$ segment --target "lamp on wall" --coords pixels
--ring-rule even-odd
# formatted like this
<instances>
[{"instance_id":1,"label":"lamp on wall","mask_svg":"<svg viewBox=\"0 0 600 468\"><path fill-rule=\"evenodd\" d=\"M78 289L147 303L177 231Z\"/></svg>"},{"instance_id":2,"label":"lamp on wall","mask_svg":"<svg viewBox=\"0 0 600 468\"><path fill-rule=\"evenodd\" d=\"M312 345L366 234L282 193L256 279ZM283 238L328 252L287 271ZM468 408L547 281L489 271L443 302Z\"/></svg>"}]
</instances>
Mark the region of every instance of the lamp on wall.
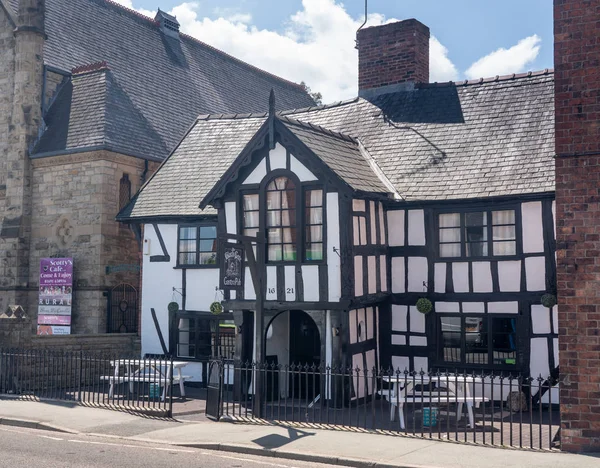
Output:
<instances>
[{"instance_id":1,"label":"lamp on wall","mask_svg":"<svg viewBox=\"0 0 600 468\"><path fill-rule=\"evenodd\" d=\"M338 327L334 326L333 328L332 326L332 336L339 336L340 332L340 327Z\"/></svg>"}]
</instances>

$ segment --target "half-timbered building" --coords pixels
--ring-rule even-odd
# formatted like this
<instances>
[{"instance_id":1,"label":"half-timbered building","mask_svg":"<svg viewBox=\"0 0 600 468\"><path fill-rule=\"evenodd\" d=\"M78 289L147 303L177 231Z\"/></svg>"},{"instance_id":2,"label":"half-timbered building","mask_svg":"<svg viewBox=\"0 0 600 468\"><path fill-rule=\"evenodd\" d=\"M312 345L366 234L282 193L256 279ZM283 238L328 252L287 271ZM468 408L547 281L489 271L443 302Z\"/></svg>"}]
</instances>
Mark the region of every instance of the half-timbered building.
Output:
<instances>
[{"instance_id":1,"label":"half-timbered building","mask_svg":"<svg viewBox=\"0 0 600 468\"><path fill-rule=\"evenodd\" d=\"M429 30L415 19L359 31L360 98L334 104L278 113L201 116L162 166L118 217L121 221L143 225L142 352L161 353L160 334L167 350L180 358L202 360L211 347L209 306L220 301L235 325L235 357L247 361L260 357L279 364L298 362L371 368L492 370L547 377L558 364L556 310L541 305L541 295L555 293L553 74L547 71L457 83L428 84L428 58L419 44L428 42ZM230 243L245 236L259 239L255 248L260 290L247 266L242 289L221 290L219 265L228 234ZM406 36L411 38L395 56L382 45ZM423 315L415 305L420 298L430 299L434 310ZM265 317L260 331L255 330L258 301ZM383 61L394 76L371 72ZM169 315L167 304L177 301L180 310ZM408 66L399 56L414 51ZM254 335L262 337L258 351ZM195 368L200 380L202 367Z\"/></svg>"}]
</instances>

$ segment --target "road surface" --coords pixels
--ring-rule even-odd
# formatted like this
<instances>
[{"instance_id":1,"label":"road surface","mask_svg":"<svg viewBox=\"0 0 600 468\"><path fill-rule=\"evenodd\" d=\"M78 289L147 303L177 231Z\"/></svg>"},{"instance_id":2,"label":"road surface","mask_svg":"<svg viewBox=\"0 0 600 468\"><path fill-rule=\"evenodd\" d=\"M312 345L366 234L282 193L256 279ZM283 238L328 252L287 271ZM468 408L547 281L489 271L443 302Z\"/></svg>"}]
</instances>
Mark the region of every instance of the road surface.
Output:
<instances>
[{"instance_id":1,"label":"road surface","mask_svg":"<svg viewBox=\"0 0 600 468\"><path fill-rule=\"evenodd\" d=\"M134 468L138 467L149 468L247 468L325 468L326 465L265 457L259 457L240 454L179 447L112 438L68 434L14 427L0 426L0 468L24 467L39 468L104 468L121 467Z\"/></svg>"}]
</instances>

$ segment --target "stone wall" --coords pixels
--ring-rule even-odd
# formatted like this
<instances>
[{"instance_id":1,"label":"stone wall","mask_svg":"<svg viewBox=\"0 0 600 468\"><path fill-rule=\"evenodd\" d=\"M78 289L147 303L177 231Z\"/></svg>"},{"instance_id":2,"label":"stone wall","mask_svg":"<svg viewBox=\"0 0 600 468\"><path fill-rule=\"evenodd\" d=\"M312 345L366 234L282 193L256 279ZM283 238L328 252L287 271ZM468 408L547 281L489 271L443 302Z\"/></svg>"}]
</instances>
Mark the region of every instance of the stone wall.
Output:
<instances>
[{"instance_id":1,"label":"stone wall","mask_svg":"<svg viewBox=\"0 0 600 468\"><path fill-rule=\"evenodd\" d=\"M128 173L132 194L140 188L142 174L147 170L143 160L106 151L95 151L33 160L33 177L32 198L33 212L31 249L29 259L31 267L29 279L30 293L28 314L34 317L36 313L37 290L40 258L54 256L74 257L73 326L72 333L104 333L107 328L107 291L122 283L129 283L137 289L139 284L139 271L123 271L107 273L107 267L119 265L139 266L139 248L133 232L115 221L119 202L119 180ZM146 177L156 168L155 163L149 165Z\"/></svg>"},{"instance_id":2,"label":"stone wall","mask_svg":"<svg viewBox=\"0 0 600 468\"><path fill-rule=\"evenodd\" d=\"M600 20L600 3L589 0L554 0L555 42L556 170L557 270L559 341L561 384L560 389L561 417L561 449L571 451L600 451L600 180L600 134L599 130L600 74L600 39L598 35Z\"/></svg>"}]
</instances>

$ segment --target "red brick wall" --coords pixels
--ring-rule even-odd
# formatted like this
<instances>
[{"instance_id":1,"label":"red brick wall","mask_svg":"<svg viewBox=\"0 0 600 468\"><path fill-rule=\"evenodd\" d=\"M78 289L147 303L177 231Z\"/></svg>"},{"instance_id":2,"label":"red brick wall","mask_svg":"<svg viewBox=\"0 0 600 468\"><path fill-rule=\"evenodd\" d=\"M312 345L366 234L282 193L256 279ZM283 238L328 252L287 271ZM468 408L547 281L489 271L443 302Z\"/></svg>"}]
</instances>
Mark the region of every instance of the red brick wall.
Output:
<instances>
[{"instance_id":1,"label":"red brick wall","mask_svg":"<svg viewBox=\"0 0 600 468\"><path fill-rule=\"evenodd\" d=\"M559 341L561 384L560 396L561 410L561 444L564 451L600 451L600 156L600 3L596 0L554 0L555 44L556 170L557 266L557 283L559 306Z\"/></svg>"},{"instance_id":2,"label":"red brick wall","mask_svg":"<svg viewBox=\"0 0 600 468\"><path fill-rule=\"evenodd\" d=\"M359 90L374 88L410 81L425 83L429 81L429 28L415 19L410 19L380 26L361 29L357 36L359 55Z\"/></svg>"}]
</instances>

